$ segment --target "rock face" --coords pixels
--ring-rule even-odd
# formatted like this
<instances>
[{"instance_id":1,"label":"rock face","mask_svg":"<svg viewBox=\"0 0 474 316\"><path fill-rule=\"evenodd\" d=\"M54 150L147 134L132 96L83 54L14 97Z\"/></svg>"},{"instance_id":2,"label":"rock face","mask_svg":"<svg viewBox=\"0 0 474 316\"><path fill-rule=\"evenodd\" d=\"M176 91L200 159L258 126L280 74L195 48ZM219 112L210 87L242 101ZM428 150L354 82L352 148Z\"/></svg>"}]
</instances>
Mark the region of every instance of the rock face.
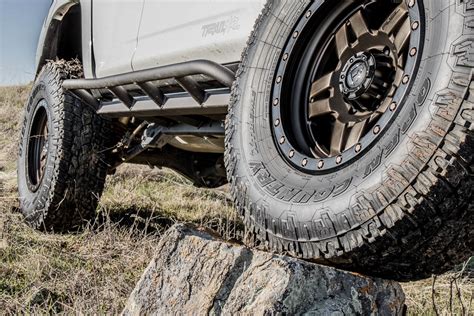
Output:
<instances>
[{"instance_id":1,"label":"rock face","mask_svg":"<svg viewBox=\"0 0 474 316\"><path fill-rule=\"evenodd\" d=\"M161 238L155 258L151 262L133 291L123 312L124 315L211 314L294 314L309 313L315 315L392 315L403 314L404 295L400 285L396 282L370 278L324 266L310 263L292 258L249 249L244 246L226 243L209 233L182 225L175 225Z\"/></svg>"}]
</instances>

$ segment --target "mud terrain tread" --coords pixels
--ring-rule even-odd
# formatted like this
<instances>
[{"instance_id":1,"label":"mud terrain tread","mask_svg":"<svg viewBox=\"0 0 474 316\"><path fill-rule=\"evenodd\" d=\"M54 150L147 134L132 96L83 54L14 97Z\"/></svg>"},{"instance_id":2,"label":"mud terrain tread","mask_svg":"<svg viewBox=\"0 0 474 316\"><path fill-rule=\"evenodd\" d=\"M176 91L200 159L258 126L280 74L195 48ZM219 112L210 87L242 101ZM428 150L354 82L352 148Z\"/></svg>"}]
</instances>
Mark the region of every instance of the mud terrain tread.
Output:
<instances>
[{"instance_id":1,"label":"mud terrain tread","mask_svg":"<svg viewBox=\"0 0 474 316\"><path fill-rule=\"evenodd\" d=\"M472 72L468 82L457 82L457 86L453 88L456 74L466 74L466 68L459 64L455 67L450 89L452 93L457 93L456 100L462 103L453 117L436 116L432 124L439 123L429 131L424 139L432 146L436 146L436 150L427 163L419 157L411 156L411 164L422 171L415 174L405 166L393 172L401 172L403 179L411 176L407 183L400 182L405 188L402 193L396 196L385 195L378 198L387 200L389 206L378 210L376 214L364 223L319 245L309 242L298 241L298 236L305 236L303 229L288 220L284 228L279 221L272 223L262 214L261 210L247 198L247 178L236 173L236 166L240 154L233 144L232 140L239 117L235 113L241 93L241 80L248 68L248 56L256 42L263 23L270 15L273 1L269 1L256 22L247 47L243 53L232 92L226 123L226 140L225 161L233 199L251 235L264 243L264 247L271 250L334 265L343 268L398 280L408 280L420 278L445 271L471 255L474 249L474 204L472 200L474 184L473 178L474 140L473 122L474 110L474 85ZM471 45L464 48L463 62L468 65L474 65L474 56ZM470 10L471 4L460 1L458 5L465 5L464 15L465 19L474 15L474 10ZM274 231L284 231L294 235L293 239L277 237ZM442 136L432 132L439 128L446 133ZM474 38L468 38L471 44ZM424 150L420 143L420 151ZM350 250L358 248L356 252Z\"/></svg>"},{"instance_id":2,"label":"mud terrain tread","mask_svg":"<svg viewBox=\"0 0 474 316\"><path fill-rule=\"evenodd\" d=\"M73 77L80 77L81 67L78 61L60 61L48 62L44 67L38 77L45 77L49 85L53 87L52 99L55 103L50 105L54 112L53 123L54 128L57 132L53 141L54 160L49 164L54 169L52 177L45 180L44 186L49 187L49 194L44 203L43 208L39 210L40 214L25 214L27 219L33 227L49 230L63 231L77 228L86 221L94 218L99 198L103 190L108 168L107 158L104 151L108 144L110 127L110 122L98 116L93 110L76 98L62 89L62 80Z\"/></svg>"}]
</instances>

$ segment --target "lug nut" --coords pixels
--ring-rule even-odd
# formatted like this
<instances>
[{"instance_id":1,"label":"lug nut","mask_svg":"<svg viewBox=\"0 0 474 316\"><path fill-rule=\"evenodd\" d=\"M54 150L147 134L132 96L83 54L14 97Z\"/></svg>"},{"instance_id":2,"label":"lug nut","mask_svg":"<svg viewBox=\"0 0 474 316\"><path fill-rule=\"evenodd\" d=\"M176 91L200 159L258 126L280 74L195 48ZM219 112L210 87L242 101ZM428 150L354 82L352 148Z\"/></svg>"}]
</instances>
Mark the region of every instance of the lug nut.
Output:
<instances>
[{"instance_id":1,"label":"lug nut","mask_svg":"<svg viewBox=\"0 0 474 316\"><path fill-rule=\"evenodd\" d=\"M412 56L412 57L416 55L417 51L417 50L414 46L410 51L410 56Z\"/></svg>"},{"instance_id":2,"label":"lug nut","mask_svg":"<svg viewBox=\"0 0 474 316\"><path fill-rule=\"evenodd\" d=\"M342 155L341 157L340 155L336 157L336 164L340 164L342 161Z\"/></svg>"},{"instance_id":3,"label":"lug nut","mask_svg":"<svg viewBox=\"0 0 474 316\"><path fill-rule=\"evenodd\" d=\"M412 30L414 30L418 29L419 26L419 22L415 21L416 22L413 22L412 26Z\"/></svg>"},{"instance_id":4,"label":"lug nut","mask_svg":"<svg viewBox=\"0 0 474 316\"><path fill-rule=\"evenodd\" d=\"M409 80L409 76L407 75L406 74L403 78L402 82L403 84L407 84Z\"/></svg>"},{"instance_id":5,"label":"lug nut","mask_svg":"<svg viewBox=\"0 0 474 316\"><path fill-rule=\"evenodd\" d=\"M307 17L305 18L309 18L312 14L312 11L310 10L308 11L307 12L305 16Z\"/></svg>"},{"instance_id":6,"label":"lug nut","mask_svg":"<svg viewBox=\"0 0 474 316\"><path fill-rule=\"evenodd\" d=\"M304 168L306 166L308 161L307 160L305 157L302 161L302 163L301 163Z\"/></svg>"},{"instance_id":7,"label":"lug nut","mask_svg":"<svg viewBox=\"0 0 474 316\"><path fill-rule=\"evenodd\" d=\"M355 147L355 150L357 153L360 152L361 148L362 150L362 146L359 142Z\"/></svg>"},{"instance_id":8,"label":"lug nut","mask_svg":"<svg viewBox=\"0 0 474 316\"><path fill-rule=\"evenodd\" d=\"M280 124L280 120L278 119L276 119L274 123L275 126L279 126Z\"/></svg>"},{"instance_id":9,"label":"lug nut","mask_svg":"<svg viewBox=\"0 0 474 316\"><path fill-rule=\"evenodd\" d=\"M290 150L289 154L289 158L293 158L294 156L294 152L295 154L294 150Z\"/></svg>"},{"instance_id":10,"label":"lug nut","mask_svg":"<svg viewBox=\"0 0 474 316\"><path fill-rule=\"evenodd\" d=\"M397 105L395 102L392 102L390 105L389 109L392 111L394 111L396 109Z\"/></svg>"},{"instance_id":11,"label":"lug nut","mask_svg":"<svg viewBox=\"0 0 474 316\"><path fill-rule=\"evenodd\" d=\"M300 32L296 31L293 33L293 38L294 38L298 37L299 33Z\"/></svg>"},{"instance_id":12,"label":"lug nut","mask_svg":"<svg viewBox=\"0 0 474 316\"><path fill-rule=\"evenodd\" d=\"M285 141L285 137L283 136L282 135L279 141L280 144L283 144Z\"/></svg>"},{"instance_id":13,"label":"lug nut","mask_svg":"<svg viewBox=\"0 0 474 316\"><path fill-rule=\"evenodd\" d=\"M317 165L319 169L322 169L324 166L324 162L325 161L321 160L317 163L319 164Z\"/></svg>"},{"instance_id":14,"label":"lug nut","mask_svg":"<svg viewBox=\"0 0 474 316\"><path fill-rule=\"evenodd\" d=\"M415 0L410 0L406 1L408 2L408 7L412 8L415 4Z\"/></svg>"},{"instance_id":15,"label":"lug nut","mask_svg":"<svg viewBox=\"0 0 474 316\"><path fill-rule=\"evenodd\" d=\"M283 60L286 61L287 60L289 56L288 53L285 53L283 56Z\"/></svg>"},{"instance_id":16,"label":"lug nut","mask_svg":"<svg viewBox=\"0 0 474 316\"><path fill-rule=\"evenodd\" d=\"M273 104L275 106L277 106L279 103L279 99L274 99Z\"/></svg>"},{"instance_id":17,"label":"lug nut","mask_svg":"<svg viewBox=\"0 0 474 316\"><path fill-rule=\"evenodd\" d=\"M282 79L281 75L280 77L279 75L276 80L277 83L281 83Z\"/></svg>"},{"instance_id":18,"label":"lug nut","mask_svg":"<svg viewBox=\"0 0 474 316\"><path fill-rule=\"evenodd\" d=\"M375 134L378 134L380 131L380 126L378 125L376 125L373 130L374 135Z\"/></svg>"}]
</instances>

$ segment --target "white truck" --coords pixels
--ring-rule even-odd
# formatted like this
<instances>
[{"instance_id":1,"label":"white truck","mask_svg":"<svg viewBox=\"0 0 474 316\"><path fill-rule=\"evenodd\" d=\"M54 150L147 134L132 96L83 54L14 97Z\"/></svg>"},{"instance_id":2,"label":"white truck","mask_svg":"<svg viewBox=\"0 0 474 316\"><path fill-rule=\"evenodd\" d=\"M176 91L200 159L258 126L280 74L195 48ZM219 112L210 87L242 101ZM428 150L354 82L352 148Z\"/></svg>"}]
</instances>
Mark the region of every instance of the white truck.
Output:
<instances>
[{"instance_id":1,"label":"white truck","mask_svg":"<svg viewBox=\"0 0 474 316\"><path fill-rule=\"evenodd\" d=\"M446 271L472 255L474 247L473 159L474 49L474 2L469 0L266 0L138 0L118 1L96 0L54 0L40 36L36 61L37 75L24 115L18 163L18 182L21 210L30 225L45 230L72 230L94 217L106 177L124 162L172 168L191 180L196 186L213 188L229 183L237 209L253 238L271 250L356 271L399 280L411 280Z\"/></svg>"}]
</instances>

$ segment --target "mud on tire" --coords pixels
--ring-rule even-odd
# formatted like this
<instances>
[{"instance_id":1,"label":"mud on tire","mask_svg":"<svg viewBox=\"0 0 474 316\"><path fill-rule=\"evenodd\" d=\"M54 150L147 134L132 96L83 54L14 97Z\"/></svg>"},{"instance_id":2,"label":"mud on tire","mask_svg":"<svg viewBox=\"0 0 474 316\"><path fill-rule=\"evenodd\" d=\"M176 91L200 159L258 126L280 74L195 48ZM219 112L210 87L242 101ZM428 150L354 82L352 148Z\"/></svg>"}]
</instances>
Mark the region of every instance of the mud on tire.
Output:
<instances>
[{"instance_id":1,"label":"mud on tire","mask_svg":"<svg viewBox=\"0 0 474 316\"><path fill-rule=\"evenodd\" d=\"M76 61L47 62L38 76L26 105L21 135L18 164L18 183L20 208L28 223L35 228L60 231L77 228L95 216L95 211L103 189L108 167L106 152L110 135L109 130L110 122L98 116L86 105L63 90L61 84L64 79L81 76L82 66ZM43 128L38 129L38 122L43 122ZM40 138L41 142L35 141ZM35 147L37 154L35 158Z\"/></svg>"},{"instance_id":2,"label":"mud on tire","mask_svg":"<svg viewBox=\"0 0 474 316\"><path fill-rule=\"evenodd\" d=\"M282 1L269 1L257 22L237 74L226 124L226 145L225 160L234 199L247 227L255 234L262 245L272 250L376 276L400 280L415 280L446 271L472 255L474 247L473 159L474 155L474 133L473 129L474 97L473 69L474 65L474 30L471 26L474 18L474 5L473 1L451 0L417 1L421 14L419 22L421 43L417 50L417 69L406 83L407 96L397 106L397 113L371 146L352 159L324 172L307 172L289 163L288 153L281 150L272 125L277 125L271 109L275 106L283 106L273 99L274 86L279 79L278 66L285 57L285 47L292 38L299 36L296 28L300 20L318 14L318 9L328 12L331 1L323 1L322 7L310 12L311 1Z\"/></svg>"}]
</instances>

